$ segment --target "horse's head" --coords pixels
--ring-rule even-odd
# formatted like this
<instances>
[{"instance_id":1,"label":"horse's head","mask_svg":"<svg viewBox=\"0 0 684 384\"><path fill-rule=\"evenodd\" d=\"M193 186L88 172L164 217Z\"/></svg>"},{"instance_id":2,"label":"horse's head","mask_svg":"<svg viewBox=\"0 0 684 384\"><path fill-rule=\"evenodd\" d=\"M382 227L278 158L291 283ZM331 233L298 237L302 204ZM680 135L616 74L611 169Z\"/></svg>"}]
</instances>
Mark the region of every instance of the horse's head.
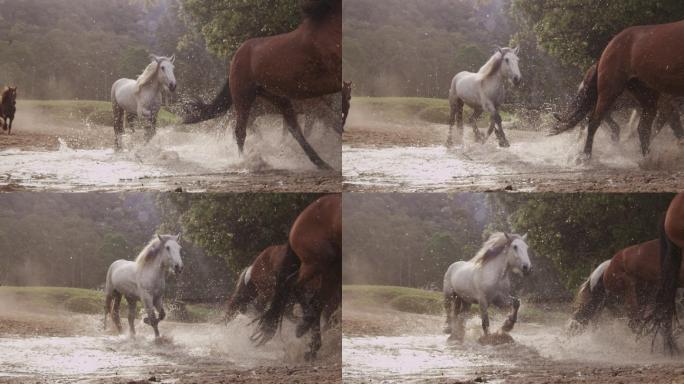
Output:
<instances>
[{"instance_id":1,"label":"horse's head","mask_svg":"<svg viewBox=\"0 0 684 384\"><path fill-rule=\"evenodd\" d=\"M162 266L171 270L177 275L181 274L183 267L183 263L181 257L180 234L174 236L172 235L158 236L160 243L163 247L160 251L160 254L162 258Z\"/></svg>"},{"instance_id":2,"label":"horse's head","mask_svg":"<svg viewBox=\"0 0 684 384\"><path fill-rule=\"evenodd\" d=\"M528 252L528 246L526 242L527 238L527 234L520 236L506 234L506 237L510 243L507 250L508 252L507 258L508 264L514 272L524 274L522 275L527 275L532 271L532 267Z\"/></svg>"},{"instance_id":3,"label":"horse's head","mask_svg":"<svg viewBox=\"0 0 684 384\"><path fill-rule=\"evenodd\" d=\"M169 57L150 55L151 59L158 64L156 76L158 80L164 87L167 91L174 92L176 88L177 84L176 79L174 73L174 69L175 55L172 55L169 59Z\"/></svg>"},{"instance_id":4,"label":"horse's head","mask_svg":"<svg viewBox=\"0 0 684 384\"><path fill-rule=\"evenodd\" d=\"M519 47L514 48L497 48L502 57L501 70L504 75L511 80L514 85L518 85L522 81L522 76L519 69L519 56L518 58Z\"/></svg>"},{"instance_id":5,"label":"horse's head","mask_svg":"<svg viewBox=\"0 0 684 384\"><path fill-rule=\"evenodd\" d=\"M348 101L351 100L351 96L353 85L354 84L350 81L343 81L342 92L343 98Z\"/></svg>"}]
</instances>

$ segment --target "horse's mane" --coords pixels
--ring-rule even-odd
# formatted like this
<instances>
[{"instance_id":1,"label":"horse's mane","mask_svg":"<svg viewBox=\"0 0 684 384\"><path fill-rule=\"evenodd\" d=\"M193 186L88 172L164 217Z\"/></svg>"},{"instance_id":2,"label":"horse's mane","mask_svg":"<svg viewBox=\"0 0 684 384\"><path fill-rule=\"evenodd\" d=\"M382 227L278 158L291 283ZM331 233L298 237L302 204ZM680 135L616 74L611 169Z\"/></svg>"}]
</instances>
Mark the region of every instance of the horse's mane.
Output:
<instances>
[{"instance_id":1,"label":"horse's mane","mask_svg":"<svg viewBox=\"0 0 684 384\"><path fill-rule=\"evenodd\" d=\"M160 235L160 236L155 235L148 243L138 255L135 260L138 268L144 267L146 263L153 259L161 250L163 246L172 236L168 235ZM161 240L160 242L159 236Z\"/></svg>"},{"instance_id":2,"label":"horse's mane","mask_svg":"<svg viewBox=\"0 0 684 384\"><path fill-rule=\"evenodd\" d=\"M136 85L138 93L142 87L150 82L154 77L159 67L159 63L155 60L148 65L142 73L136 80Z\"/></svg>"},{"instance_id":3,"label":"horse's mane","mask_svg":"<svg viewBox=\"0 0 684 384\"><path fill-rule=\"evenodd\" d=\"M492 76L494 74L500 69L503 59L504 55L512 50L509 48L501 48L501 53L497 50L482 67L478 70L478 74L480 74L486 77Z\"/></svg>"},{"instance_id":4,"label":"horse's mane","mask_svg":"<svg viewBox=\"0 0 684 384\"><path fill-rule=\"evenodd\" d=\"M504 249L515 239L520 239L522 236L515 234L506 234L503 232L496 232L491 234L477 253L470 261L479 266L485 265L487 263L503 253Z\"/></svg>"},{"instance_id":5,"label":"horse's mane","mask_svg":"<svg viewBox=\"0 0 684 384\"><path fill-rule=\"evenodd\" d=\"M300 3L301 10L304 17L316 21L321 20L334 13L341 12L341 0L301 0Z\"/></svg>"}]
</instances>

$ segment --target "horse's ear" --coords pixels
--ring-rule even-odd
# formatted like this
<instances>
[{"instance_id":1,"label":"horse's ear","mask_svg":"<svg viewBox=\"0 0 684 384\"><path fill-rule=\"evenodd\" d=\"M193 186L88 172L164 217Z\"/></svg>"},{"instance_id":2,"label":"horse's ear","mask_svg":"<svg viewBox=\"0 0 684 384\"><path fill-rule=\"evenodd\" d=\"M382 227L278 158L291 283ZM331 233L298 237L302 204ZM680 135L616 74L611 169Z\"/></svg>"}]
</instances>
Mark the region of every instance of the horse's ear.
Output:
<instances>
[{"instance_id":1,"label":"horse's ear","mask_svg":"<svg viewBox=\"0 0 684 384\"><path fill-rule=\"evenodd\" d=\"M519 52L519 46L516 46L514 49L514 54L517 56Z\"/></svg>"},{"instance_id":2,"label":"horse's ear","mask_svg":"<svg viewBox=\"0 0 684 384\"><path fill-rule=\"evenodd\" d=\"M157 237L160 242L164 242L163 241L160 235L158 234L157 233Z\"/></svg>"},{"instance_id":3,"label":"horse's ear","mask_svg":"<svg viewBox=\"0 0 684 384\"><path fill-rule=\"evenodd\" d=\"M176 242L178 242L179 243L181 239L181 232L179 232L176 236Z\"/></svg>"},{"instance_id":4,"label":"horse's ear","mask_svg":"<svg viewBox=\"0 0 684 384\"><path fill-rule=\"evenodd\" d=\"M526 233L522 236L522 240L526 242L528 237L528 233Z\"/></svg>"},{"instance_id":5,"label":"horse's ear","mask_svg":"<svg viewBox=\"0 0 684 384\"><path fill-rule=\"evenodd\" d=\"M508 233L504 232L505 237L509 242L511 239L511 238Z\"/></svg>"},{"instance_id":6,"label":"horse's ear","mask_svg":"<svg viewBox=\"0 0 684 384\"><path fill-rule=\"evenodd\" d=\"M169 59L171 63L175 63L175 54L174 54L169 58L171 59Z\"/></svg>"}]
</instances>

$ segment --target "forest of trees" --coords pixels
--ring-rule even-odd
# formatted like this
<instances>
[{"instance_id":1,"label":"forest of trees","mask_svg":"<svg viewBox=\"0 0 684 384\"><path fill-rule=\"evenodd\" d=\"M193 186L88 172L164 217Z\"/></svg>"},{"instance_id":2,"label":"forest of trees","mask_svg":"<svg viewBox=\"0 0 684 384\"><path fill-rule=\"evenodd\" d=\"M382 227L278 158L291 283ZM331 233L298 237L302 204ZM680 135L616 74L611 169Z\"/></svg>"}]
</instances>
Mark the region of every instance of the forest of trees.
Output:
<instances>
[{"instance_id":1,"label":"forest of trees","mask_svg":"<svg viewBox=\"0 0 684 384\"><path fill-rule=\"evenodd\" d=\"M452 76L463 70L476 71L494 52L494 46L520 45L520 67L523 77L522 87L509 91L509 102L521 103L529 107L537 107L544 103L559 103L572 94L581 80L583 71L596 60L611 37L628 26L667 22L684 18L684 3L678 0L563 0L344 0L343 68L345 79L355 82L355 94L365 96L413 96L446 98Z\"/></svg>"},{"instance_id":2,"label":"forest of trees","mask_svg":"<svg viewBox=\"0 0 684 384\"><path fill-rule=\"evenodd\" d=\"M52 194L19 193L0 195L0 285L17 285L64 286L97 289L103 286L107 268L116 259L134 259L155 233L183 233L182 252L185 268L181 277L169 279L169 296L190 301L209 301L225 299L232 291L236 277L265 246L286 243L290 226L301 211L320 195L308 194L160 194L138 193L114 194Z\"/></svg>"},{"instance_id":3,"label":"forest of trees","mask_svg":"<svg viewBox=\"0 0 684 384\"><path fill-rule=\"evenodd\" d=\"M346 283L396 285L441 289L443 275L449 265L455 261L471 258L491 231L505 231L522 234L528 233L532 260L535 269L525 292L543 299L569 297L593 268L624 247L658 237L658 223L673 195L663 194L462 194L444 195L422 194L399 195L393 194L351 194L345 196L343 207L344 221L343 276Z\"/></svg>"},{"instance_id":4,"label":"forest of trees","mask_svg":"<svg viewBox=\"0 0 684 384\"><path fill-rule=\"evenodd\" d=\"M75 0L63 1L41 0L2 1L0 16L0 85L11 84L18 86L20 97L46 99L84 99L109 100L112 82L121 77L136 78L149 62L149 54L176 55L176 73L180 94L212 93L225 75L226 60L209 53L201 36L186 26L186 16L178 0L137 1L125 0Z\"/></svg>"}]
</instances>

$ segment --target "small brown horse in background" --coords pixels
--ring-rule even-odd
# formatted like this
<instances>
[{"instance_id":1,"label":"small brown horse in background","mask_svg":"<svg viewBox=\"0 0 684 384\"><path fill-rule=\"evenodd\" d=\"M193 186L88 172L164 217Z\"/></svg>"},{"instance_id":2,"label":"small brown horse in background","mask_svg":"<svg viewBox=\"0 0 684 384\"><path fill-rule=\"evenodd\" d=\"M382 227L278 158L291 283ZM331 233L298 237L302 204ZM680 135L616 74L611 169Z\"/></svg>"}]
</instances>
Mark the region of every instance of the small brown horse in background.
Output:
<instances>
[{"instance_id":1,"label":"small brown horse in background","mask_svg":"<svg viewBox=\"0 0 684 384\"><path fill-rule=\"evenodd\" d=\"M254 260L251 265L243 270L240 275L234 292L228 302L225 316L226 322L233 320L239 313L246 314L251 308L260 316L267 308L269 303L273 296L276 282L276 274L281 270L287 251L287 244L279 245L270 246L263 250Z\"/></svg>"},{"instance_id":2,"label":"small brown horse in background","mask_svg":"<svg viewBox=\"0 0 684 384\"><path fill-rule=\"evenodd\" d=\"M645 319L651 327L654 337L661 333L664 339L666 351L673 354L679 352L673 333L673 320L676 315L676 308L675 301L677 288L684 283L680 272L682 268L682 250L684 246L684 193L679 193L674 197L669 206L662 223L660 235L660 264L662 272L660 281L660 285L656 299L656 304L652 314Z\"/></svg>"},{"instance_id":3,"label":"small brown horse in background","mask_svg":"<svg viewBox=\"0 0 684 384\"><path fill-rule=\"evenodd\" d=\"M557 126L553 127L550 133L552 135L556 135L574 128L592 112L596 105L598 95L596 87L590 86L592 79L596 77L597 64L593 64L585 73L583 80L580 84L577 93L573 99L567 111L562 115L558 113L552 114L558 122ZM684 138L684 132L675 100L669 97L665 97L658 104L658 111L655 123L653 136L657 135L662 129L664 125L669 124L675 136L679 139ZM605 114L604 120L610 128L611 132L611 138L613 142L619 142L621 129L618 123L612 118L612 110ZM580 126L580 132L584 128ZM620 107L614 106L615 110Z\"/></svg>"},{"instance_id":4,"label":"small brown horse in background","mask_svg":"<svg viewBox=\"0 0 684 384\"><path fill-rule=\"evenodd\" d=\"M216 98L208 105L195 100L186 113L184 123L195 123L216 117L226 112L234 103L237 121L235 131L239 152L243 152L250 112L257 96L260 96L275 105L286 120L289 131L305 152L309 159L320 169L332 169L316 152L307 141L297 120L292 100L313 98L340 92L342 85L342 52L341 48L342 28L342 0L307 0L302 7L304 18L298 28L291 32L275 36L251 39L242 44L235 53L229 68L228 80Z\"/></svg>"},{"instance_id":5,"label":"small brown horse in background","mask_svg":"<svg viewBox=\"0 0 684 384\"><path fill-rule=\"evenodd\" d=\"M12 126L15 116L16 111L16 107L17 87L15 86L13 87L5 87L0 97L0 121L3 130L7 131L8 135L11 135Z\"/></svg>"},{"instance_id":6,"label":"small brown horse in background","mask_svg":"<svg viewBox=\"0 0 684 384\"><path fill-rule=\"evenodd\" d=\"M624 30L614 37L604 50L599 60L596 75L588 80L589 86L596 89L597 101L588 123L588 132L583 153L587 159L591 158L594 136L601 122L612 107L615 101L627 88L642 106L641 116L638 127L642 155L648 155L651 136L651 127L657 111L658 101L662 93L677 96L684 96L684 56L681 52L681 44L684 33L684 20L667 24L631 27Z\"/></svg>"},{"instance_id":7,"label":"small brown horse in background","mask_svg":"<svg viewBox=\"0 0 684 384\"><path fill-rule=\"evenodd\" d=\"M302 337L307 331L311 331L311 341L304 357L308 360L314 359L321 346L321 316L324 312L330 314L338 308L341 302L341 239L342 235L341 204L341 195L335 194L319 198L302 211L290 229L287 251L283 267L277 275L274 295L270 303L269 309L260 317L258 329L251 338L261 346L272 338L281 323L288 301L295 300L302 305L303 318L297 326L296 337Z\"/></svg>"}]
</instances>

